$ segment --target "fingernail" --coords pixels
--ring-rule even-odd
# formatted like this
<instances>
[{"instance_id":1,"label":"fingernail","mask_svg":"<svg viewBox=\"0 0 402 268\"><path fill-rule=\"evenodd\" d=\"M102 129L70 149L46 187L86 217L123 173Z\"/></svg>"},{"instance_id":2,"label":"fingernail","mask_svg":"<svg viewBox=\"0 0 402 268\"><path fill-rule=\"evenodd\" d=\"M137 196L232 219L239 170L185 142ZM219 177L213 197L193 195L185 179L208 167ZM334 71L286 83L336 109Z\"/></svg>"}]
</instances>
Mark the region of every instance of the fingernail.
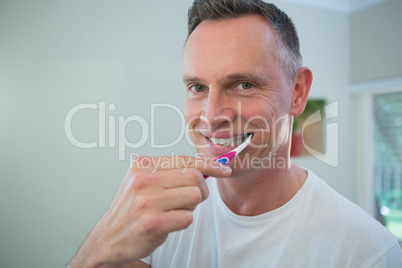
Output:
<instances>
[{"instance_id":1,"label":"fingernail","mask_svg":"<svg viewBox=\"0 0 402 268\"><path fill-rule=\"evenodd\" d=\"M220 169L222 170L223 174L227 175L231 174L232 170L229 166L221 166Z\"/></svg>"}]
</instances>

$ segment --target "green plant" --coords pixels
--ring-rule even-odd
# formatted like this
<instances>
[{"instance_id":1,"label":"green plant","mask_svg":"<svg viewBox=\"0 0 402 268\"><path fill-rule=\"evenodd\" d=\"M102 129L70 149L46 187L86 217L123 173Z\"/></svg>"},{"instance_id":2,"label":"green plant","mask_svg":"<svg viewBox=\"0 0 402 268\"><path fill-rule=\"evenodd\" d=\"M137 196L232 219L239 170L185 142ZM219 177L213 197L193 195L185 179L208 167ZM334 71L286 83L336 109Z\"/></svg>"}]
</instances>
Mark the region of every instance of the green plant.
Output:
<instances>
[{"instance_id":1,"label":"green plant","mask_svg":"<svg viewBox=\"0 0 402 268\"><path fill-rule=\"evenodd\" d=\"M292 130L292 134L294 135L302 131L300 128L305 120L312 114L317 111L320 110L323 117L325 116L325 110L326 100L322 99L318 99L320 100L308 100L306 104L305 108L303 112L300 116L296 117L294 117Z\"/></svg>"}]
</instances>

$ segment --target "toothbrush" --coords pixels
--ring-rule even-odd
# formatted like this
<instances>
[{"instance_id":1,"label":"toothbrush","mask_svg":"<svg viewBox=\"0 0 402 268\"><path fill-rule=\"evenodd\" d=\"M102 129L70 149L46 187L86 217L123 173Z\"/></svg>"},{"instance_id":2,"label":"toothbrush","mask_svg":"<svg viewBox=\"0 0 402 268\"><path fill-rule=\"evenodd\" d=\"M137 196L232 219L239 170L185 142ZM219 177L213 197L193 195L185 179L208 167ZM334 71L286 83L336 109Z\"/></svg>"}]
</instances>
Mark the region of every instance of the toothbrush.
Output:
<instances>
[{"instance_id":1,"label":"toothbrush","mask_svg":"<svg viewBox=\"0 0 402 268\"><path fill-rule=\"evenodd\" d=\"M243 143L231 151L222 155L215 159L214 160L224 165L228 165L236 156L250 144L252 137L253 139L253 134L250 134ZM206 179L209 177L208 175L204 175L204 179Z\"/></svg>"}]
</instances>

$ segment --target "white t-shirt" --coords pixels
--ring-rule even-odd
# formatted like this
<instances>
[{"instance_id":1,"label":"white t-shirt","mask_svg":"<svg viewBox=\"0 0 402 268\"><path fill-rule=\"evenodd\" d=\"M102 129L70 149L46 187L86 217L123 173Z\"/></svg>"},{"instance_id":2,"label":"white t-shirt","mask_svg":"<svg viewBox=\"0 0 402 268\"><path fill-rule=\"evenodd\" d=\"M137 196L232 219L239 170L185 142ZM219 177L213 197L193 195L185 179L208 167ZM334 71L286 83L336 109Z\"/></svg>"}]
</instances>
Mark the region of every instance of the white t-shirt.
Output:
<instances>
[{"instance_id":1,"label":"white t-shirt","mask_svg":"<svg viewBox=\"0 0 402 268\"><path fill-rule=\"evenodd\" d=\"M208 178L207 182L210 193L209 198L199 205L194 212L194 221L187 229L169 234L167 239L163 245L156 249L152 255L142 260L154 268L181 267L197 268L216 267L226 268L241 267L252 268L259 267L328 267L402 267L402 252L396 239L386 228L372 218L360 208L337 193L312 172L308 170L308 177L305 183L292 199L280 208L258 216L240 216L235 214L228 208L220 197L215 178Z\"/></svg>"}]
</instances>

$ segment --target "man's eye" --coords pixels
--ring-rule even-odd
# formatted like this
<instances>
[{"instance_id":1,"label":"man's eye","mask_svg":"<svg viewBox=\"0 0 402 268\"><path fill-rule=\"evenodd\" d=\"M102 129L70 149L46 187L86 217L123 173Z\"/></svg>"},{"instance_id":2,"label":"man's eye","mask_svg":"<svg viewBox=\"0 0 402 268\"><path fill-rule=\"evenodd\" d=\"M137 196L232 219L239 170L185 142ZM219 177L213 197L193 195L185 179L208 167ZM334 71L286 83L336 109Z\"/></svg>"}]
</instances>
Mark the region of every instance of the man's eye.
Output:
<instances>
[{"instance_id":1,"label":"man's eye","mask_svg":"<svg viewBox=\"0 0 402 268\"><path fill-rule=\"evenodd\" d=\"M199 85L194 85L190 87L190 90L194 92L201 92L205 91L205 88L203 86Z\"/></svg>"},{"instance_id":2,"label":"man's eye","mask_svg":"<svg viewBox=\"0 0 402 268\"><path fill-rule=\"evenodd\" d=\"M243 83L238 84L236 88L238 89L242 89L243 90L252 88L254 86L250 83L246 82L241 82Z\"/></svg>"}]
</instances>

